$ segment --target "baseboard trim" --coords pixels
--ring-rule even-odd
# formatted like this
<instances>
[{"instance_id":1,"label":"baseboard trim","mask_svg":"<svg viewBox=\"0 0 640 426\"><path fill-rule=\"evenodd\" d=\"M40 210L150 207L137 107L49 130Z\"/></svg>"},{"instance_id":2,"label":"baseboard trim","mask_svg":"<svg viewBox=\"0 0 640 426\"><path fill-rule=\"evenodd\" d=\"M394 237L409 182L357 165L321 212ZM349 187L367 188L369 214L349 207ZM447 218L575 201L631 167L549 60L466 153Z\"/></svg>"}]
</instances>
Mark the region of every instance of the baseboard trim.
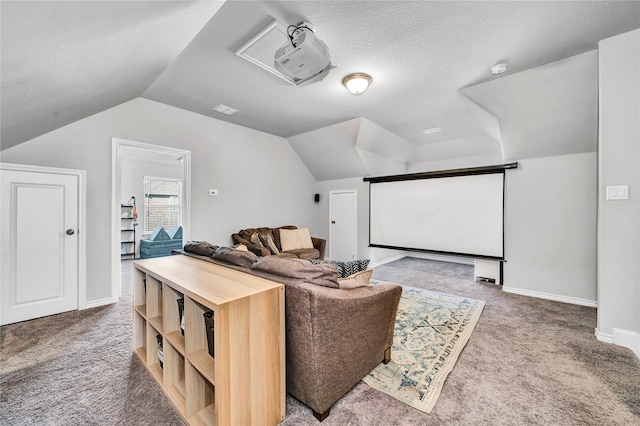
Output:
<instances>
[{"instance_id":1,"label":"baseboard trim","mask_svg":"<svg viewBox=\"0 0 640 426\"><path fill-rule=\"evenodd\" d=\"M640 360L640 333L628 330L613 327L613 334L608 334L600 332L596 327L595 331L595 335L598 341L615 344L630 349Z\"/></svg>"},{"instance_id":2,"label":"baseboard trim","mask_svg":"<svg viewBox=\"0 0 640 426\"><path fill-rule=\"evenodd\" d=\"M595 331L595 335L597 340L602 342L614 344L614 339L612 334L603 333L596 328Z\"/></svg>"},{"instance_id":3,"label":"baseboard trim","mask_svg":"<svg viewBox=\"0 0 640 426\"><path fill-rule=\"evenodd\" d=\"M544 299L577 305L597 308L598 305L596 301L585 299L572 297L553 294L522 289L507 286L503 286L502 290L509 293Z\"/></svg>"},{"instance_id":4,"label":"baseboard trim","mask_svg":"<svg viewBox=\"0 0 640 426\"><path fill-rule=\"evenodd\" d=\"M640 333L633 331L615 328L613 328L613 343L628 348L634 352L636 356L640 359Z\"/></svg>"},{"instance_id":5,"label":"baseboard trim","mask_svg":"<svg viewBox=\"0 0 640 426\"><path fill-rule=\"evenodd\" d=\"M389 258L378 261L372 262L371 263L370 261L369 268L374 268L378 266L398 260L402 259L403 258L407 256L405 255L397 255L399 256L394 256Z\"/></svg>"},{"instance_id":6,"label":"baseboard trim","mask_svg":"<svg viewBox=\"0 0 640 426\"><path fill-rule=\"evenodd\" d=\"M100 299L86 302L84 309L88 309L92 308L106 305L110 304L115 303L117 303L110 298L103 298L105 299Z\"/></svg>"}]
</instances>

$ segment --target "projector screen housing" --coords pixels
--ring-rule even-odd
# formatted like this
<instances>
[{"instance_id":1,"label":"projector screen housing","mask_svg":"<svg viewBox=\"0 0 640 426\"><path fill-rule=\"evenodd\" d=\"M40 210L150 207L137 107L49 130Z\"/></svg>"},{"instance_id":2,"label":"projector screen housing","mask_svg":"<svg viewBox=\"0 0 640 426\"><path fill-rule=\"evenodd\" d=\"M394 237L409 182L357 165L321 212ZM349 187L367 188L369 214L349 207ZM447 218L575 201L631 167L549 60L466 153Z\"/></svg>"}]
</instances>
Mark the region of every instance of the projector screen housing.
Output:
<instances>
[{"instance_id":1,"label":"projector screen housing","mask_svg":"<svg viewBox=\"0 0 640 426\"><path fill-rule=\"evenodd\" d=\"M505 165L363 179L370 182L370 222L369 245L374 247L429 252L471 257L481 259L504 260L504 169L517 167L517 163Z\"/></svg>"}]
</instances>

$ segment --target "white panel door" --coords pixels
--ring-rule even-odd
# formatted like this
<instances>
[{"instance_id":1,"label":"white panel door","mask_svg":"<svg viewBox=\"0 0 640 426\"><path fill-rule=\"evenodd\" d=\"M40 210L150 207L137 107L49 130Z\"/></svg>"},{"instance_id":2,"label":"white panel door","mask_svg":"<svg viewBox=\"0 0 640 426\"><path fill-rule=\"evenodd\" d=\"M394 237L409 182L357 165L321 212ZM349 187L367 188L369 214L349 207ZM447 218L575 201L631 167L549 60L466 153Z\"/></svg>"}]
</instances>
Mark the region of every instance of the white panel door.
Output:
<instances>
[{"instance_id":1,"label":"white panel door","mask_svg":"<svg viewBox=\"0 0 640 426\"><path fill-rule=\"evenodd\" d=\"M357 202L355 190L346 190L342 191L330 191L330 260L345 261L355 260L357 255Z\"/></svg>"},{"instance_id":2,"label":"white panel door","mask_svg":"<svg viewBox=\"0 0 640 426\"><path fill-rule=\"evenodd\" d=\"M0 209L1 221L1 284L0 321L2 325L78 309L78 211L78 177L72 175L10 170L2 170L0 186L2 202Z\"/></svg>"}]
</instances>

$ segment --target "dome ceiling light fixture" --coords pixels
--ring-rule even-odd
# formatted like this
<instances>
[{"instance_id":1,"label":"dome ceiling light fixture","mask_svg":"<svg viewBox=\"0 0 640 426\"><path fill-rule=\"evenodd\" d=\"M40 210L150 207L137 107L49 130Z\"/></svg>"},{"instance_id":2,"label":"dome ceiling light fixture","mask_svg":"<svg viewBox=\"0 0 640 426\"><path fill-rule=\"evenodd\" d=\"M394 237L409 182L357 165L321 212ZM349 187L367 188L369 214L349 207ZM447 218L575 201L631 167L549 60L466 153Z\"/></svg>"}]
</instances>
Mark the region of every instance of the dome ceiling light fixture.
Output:
<instances>
[{"instance_id":1,"label":"dome ceiling light fixture","mask_svg":"<svg viewBox=\"0 0 640 426\"><path fill-rule=\"evenodd\" d=\"M354 95L358 95L364 92L368 87L372 81L372 77L365 73L353 73L344 77L342 81L343 85Z\"/></svg>"}]
</instances>

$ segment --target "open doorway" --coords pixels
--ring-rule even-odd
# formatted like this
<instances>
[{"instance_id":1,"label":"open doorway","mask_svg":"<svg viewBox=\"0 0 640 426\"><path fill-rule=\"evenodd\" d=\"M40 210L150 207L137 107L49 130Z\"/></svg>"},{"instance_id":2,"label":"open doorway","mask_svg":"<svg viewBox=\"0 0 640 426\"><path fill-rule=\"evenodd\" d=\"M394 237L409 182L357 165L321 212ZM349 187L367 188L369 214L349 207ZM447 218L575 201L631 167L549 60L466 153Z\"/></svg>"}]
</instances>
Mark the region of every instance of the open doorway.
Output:
<instances>
[{"instance_id":1,"label":"open doorway","mask_svg":"<svg viewBox=\"0 0 640 426\"><path fill-rule=\"evenodd\" d=\"M115 302L121 294L120 265L122 259L136 259L140 257L140 241L153 232L153 227L159 223L165 226L173 225L181 227L182 241L188 241L190 230L190 151L114 138L112 146L112 243L112 297ZM149 191L149 188L161 188L162 191Z\"/></svg>"}]
</instances>

